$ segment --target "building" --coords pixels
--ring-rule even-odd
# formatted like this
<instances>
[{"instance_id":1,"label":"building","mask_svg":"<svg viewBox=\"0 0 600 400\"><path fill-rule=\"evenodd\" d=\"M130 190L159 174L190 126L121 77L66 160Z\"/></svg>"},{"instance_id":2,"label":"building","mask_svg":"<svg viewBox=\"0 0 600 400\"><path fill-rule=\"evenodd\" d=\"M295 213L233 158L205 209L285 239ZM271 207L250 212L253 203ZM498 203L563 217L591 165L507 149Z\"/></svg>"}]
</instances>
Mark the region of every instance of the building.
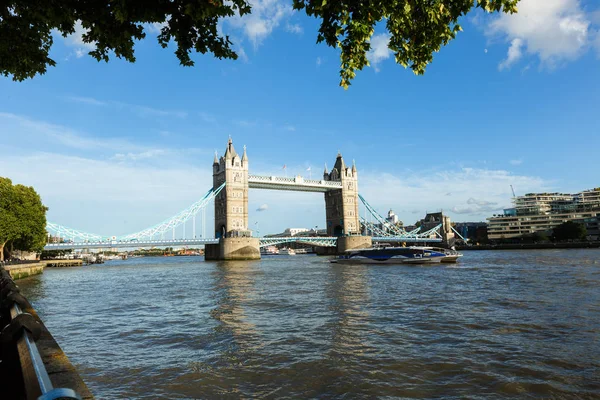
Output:
<instances>
[{"instance_id":1,"label":"building","mask_svg":"<svg viewBox=\"0 0 600 400\"><path fill-rule=\"evenodd\" d=\"M487 235L487 228L488 224L485 222L458 222L454 224L454 229L464 238L472 242L480 243L482 242L486 242L488 238Z\"/></svg>"},{"instance_id":2,"label":"building","mask_svg":"<svg viewBox=\"0 0 600 400\"><path fill-rule=\"evenodd\" d=\"M265 237L288 237L295 236L310 237L323 236L327 236L327 230L323 229L293 228L287 228L281 233L265 235Z\"/></svg>"},{"instance_id":3,"label":"building","mask_svg":"<svg viewBox=\"0 0 600 400\"><path fill-rule=\"evenodd\" d=\"M442 229L440 229L440 235L444 242L445 243L451 245L455 242L455 235L452 230L452 226L450 218L441 212L436 212L434 213L427 213L424 219L420 220L420 228L421 232L426 232L437 227L441 225Z\"/></svg>"},{"instance_id":4,"label":"building","mask_svg":"<svg viewBox=\"0 0 600 400\"><path fill-rule=\"evenodd\" d=\"M592 240L598 240L598 217L600 217L600 187L574 194L552 193L532 193L513 198L514 208L505 209L503 215L488 218L488 236L490 240L515 238L541 231L549 231L561 224L569 221L578 222L584 224L588 230L588 238Z\"/></svg>"},{"instance_id":5,"label":"building","mask_svg":"<svg viewBox=\"0 0 600 400\"><path fill-rule=\"evenodd\" d=\"M306 232L310 231L310 229L304 228L288 228L282 233L287 236L294 236L300 233Z\"/></svg>"},{"instance_id":6,"label":"building","mask_svg":"<svg viewBox=\"0 0 600 400\"><path fill-rule=\"evenodd\" d=\"M403 225L402 221L400 221L398 216L394 213L392 209L390 209L388 213L388 215L386 219L387 222L393 225L402 227Z\"/></svg>"}]
</instances>

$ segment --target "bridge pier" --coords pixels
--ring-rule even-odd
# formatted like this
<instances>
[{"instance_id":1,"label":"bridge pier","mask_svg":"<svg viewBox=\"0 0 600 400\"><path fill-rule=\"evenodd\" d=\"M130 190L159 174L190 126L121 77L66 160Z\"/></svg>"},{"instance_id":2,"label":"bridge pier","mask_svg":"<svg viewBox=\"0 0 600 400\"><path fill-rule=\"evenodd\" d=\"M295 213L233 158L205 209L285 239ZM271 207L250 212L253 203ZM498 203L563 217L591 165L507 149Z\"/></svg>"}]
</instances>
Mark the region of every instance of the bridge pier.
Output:
<instances>
[{"instance_id":1,"label":"bridge pier","mask_svg":"<svg viewBox=\"0 0 600 400\"><path fill-rule=\"evenodd\" d=\"M347 236L339 237L337 243L337 253L342 254L349 250L367 248L372 248L372 238L369 236L356 236Z\"/></svg>"},{"instance_id":2,"label":"bridge pier","mask_svg":"<svg viewBox=\"0 0 600 400\"><path fill-rule=\"evenodd\" d=\"M257 260L261 258L260 251L260 244L258 238L244 237L230 237L226 238L221 238L218 244L207 244L205 247L205 260Z\"/></svg>"}]
</instances>

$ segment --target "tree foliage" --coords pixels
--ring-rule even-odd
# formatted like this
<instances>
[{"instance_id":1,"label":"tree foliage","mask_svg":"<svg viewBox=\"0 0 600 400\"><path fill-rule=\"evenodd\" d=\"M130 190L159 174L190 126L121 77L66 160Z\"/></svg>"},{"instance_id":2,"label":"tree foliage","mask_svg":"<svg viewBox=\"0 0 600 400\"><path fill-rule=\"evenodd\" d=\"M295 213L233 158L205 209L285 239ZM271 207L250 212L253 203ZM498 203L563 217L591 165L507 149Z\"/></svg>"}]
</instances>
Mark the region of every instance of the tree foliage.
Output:
<instances>
[{"instance_id":1,"label":"tree foliage","mask_svg":"<svg viewBox=\"0 0 600 400\"><path fill-rule=\"evenodd\" d=\"M553 230L553 236L554 240L560 241L575 240L585 240L587 236L587 230L583 224L570 221L569 221L557 226Z\"/></svg>"},{"instance_id":2,"label":"tree foliage","mask_svg":"<svg viewBox=\"0 0 600 400\"><path fill-rule=\"evenodd\" d=\"M40 197L32 187L28 187L21 185L13 185L10 179L0 177L0 260L3 260L4 247L9 244L12 249L27 251L41 251L44 247L46 236L46 215L47 208L43 205Z\"/></svg>"},{"instance_id":3,"label":"tree foliage","mask_svg":"<svg viewBox=\"0 0 600 400\"><path fill-rule=\"evenodd\" d=\"M98 60L109 61L111 51L116 56L135 63L134 40L145 39L145 25L153 23L164 24L157 40L164 49L172 39L177 45L175 53L182 66L193 66L194 62L190 57L191 52L211 53L217 58L237 59L231 40L217 28L224 18L251 13L251 0L120 0L98 1L60 0L6 0L0 7L0 73L19 81L45 73L48 66L55 66L56 62L49 56L54 30L64 36L74 33L77 20L87 31L81 39L96 46L89 54ZM389 47L395 55L396 62L413 70L415 74L423 74L427 65L433 60L433 54L455 37L461 28L457 21L475 6L490 12L515 13L518 0L407 0L292 0L294 8L322 20L316 41L340 49L341 69L341 86L347 88L357 71L368 65L367 52L371 49L370 41L377 23L384 21L390 37Z\"/></svg>"}]
</instances>

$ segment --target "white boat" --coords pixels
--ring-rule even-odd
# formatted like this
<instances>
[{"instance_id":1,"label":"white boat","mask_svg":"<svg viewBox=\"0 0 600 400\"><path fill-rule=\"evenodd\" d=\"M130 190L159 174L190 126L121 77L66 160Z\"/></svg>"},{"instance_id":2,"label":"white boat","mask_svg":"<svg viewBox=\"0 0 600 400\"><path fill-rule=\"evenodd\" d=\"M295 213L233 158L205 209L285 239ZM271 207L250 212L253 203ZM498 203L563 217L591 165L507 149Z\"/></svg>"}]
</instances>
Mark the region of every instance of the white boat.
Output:
<instances>
[{"instance_id":1,"label":"white boat","mask_svg":"<svg viewBox=\"0 0 600 400\"><path fill-rule=\"evenodd\" d=\"M413 246L411 247L378 247L350 250L343 255L339 256L330 262L334 263L365 264L427 264L440 263L443 259L449 257L446 253L430 247L423 247Z\"/></svg>"},{"instance_id":2,"label":"white boat","mask_svg":"<svg viewBox=\"0 0 600 400\"><path fill-rule=\"evenodd\" d=\"M266 246L268 247L261 248L261 254L264 255L274 255L279 254L279 251L276 246Z\"/></svg>"},{"instance_id":3,"label":"white boat","mask_svg":"<svg viewBox=\"0 0 600 400\"><path fill-rule=\"evenodd\" d=\"M293 250L295 249L287 248L282 248L284 249L280 249L279 252L280 255L294 255L297 253Z\"/></svg>"},{"instance_id":4,"label":"white boat","mask_svg":"<svg viewBox=\"0 0 600 400\"><path fill-rule=\"evenodd\" d=\"M458 259L464 255L453 249L454 248L450 249L438 248L432 247L431 249L441 252L444 252L446 256L440 261L443 263L454 263L458 262Z\"/></svg>"}]
</instances>

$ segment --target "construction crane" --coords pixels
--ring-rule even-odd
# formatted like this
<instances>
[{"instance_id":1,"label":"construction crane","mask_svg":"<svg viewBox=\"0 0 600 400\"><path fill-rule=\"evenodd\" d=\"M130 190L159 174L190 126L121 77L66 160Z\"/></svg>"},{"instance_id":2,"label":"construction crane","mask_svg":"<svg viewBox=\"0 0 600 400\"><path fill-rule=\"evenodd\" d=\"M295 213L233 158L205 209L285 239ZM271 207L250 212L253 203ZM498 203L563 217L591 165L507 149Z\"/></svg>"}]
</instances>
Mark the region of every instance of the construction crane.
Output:
<instances>
[{"instance_id":1,"label":"construction crane","mask_svg":"<svg viewBox=\"0 0 600 400\"><path fill-rule=\"evenodd\" d=\"M516 195L512 184L510 186L512 191L513 197L513 198L517 196Z\"/></svg>"}]
</instances>

